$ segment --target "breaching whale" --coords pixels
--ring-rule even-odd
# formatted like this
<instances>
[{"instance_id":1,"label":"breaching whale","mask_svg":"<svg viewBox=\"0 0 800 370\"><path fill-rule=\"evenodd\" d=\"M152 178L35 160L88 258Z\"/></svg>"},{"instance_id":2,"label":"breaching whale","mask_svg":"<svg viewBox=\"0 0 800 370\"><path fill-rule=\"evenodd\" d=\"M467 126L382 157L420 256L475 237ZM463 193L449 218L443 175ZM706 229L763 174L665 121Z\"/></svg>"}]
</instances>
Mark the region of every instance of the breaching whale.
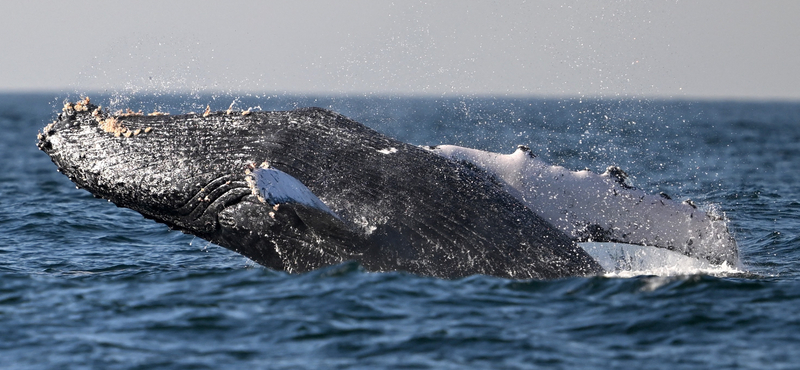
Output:
<instances>
[{"instance_id":1,"label":"breaching whale","mask_svg":"<svg viewBox=\"0 0 800 370\"><path fill-rule=\"evenodd\" d=\"M553 204L528 201L535 182L520 186L484 154L454 147L424 148L394 140L334 112L314 107L282 112L210 112L181 115L144 115L131 112L111 115L87 100L65 105L57 120L46 126L39 135L38 147L49 155L58 168L78 186L119 206L136 210L145 217L228 248L270 268L299 273L354 259L369 271L404 271L423 275L450 278L479 274L522 279L543 279L600 273L602 267L576 243L594 234L581 233L586 230L602 230L609 240L615 240L633 226L621 229L602 217L579 217L586 225L573 226L577 217L561 223L550 210L536 209ZM672 238L663 247L717 263L704 252L680 245L683 239ZM636 236L619 239L631 243L663 242L664 234L653 238ZM617 209L604 215L612 219L620 213ZM666 219L679 219L687 214L667 215ZM731 238L728 233L713 238Z\"/></svg>"}]
</instances>

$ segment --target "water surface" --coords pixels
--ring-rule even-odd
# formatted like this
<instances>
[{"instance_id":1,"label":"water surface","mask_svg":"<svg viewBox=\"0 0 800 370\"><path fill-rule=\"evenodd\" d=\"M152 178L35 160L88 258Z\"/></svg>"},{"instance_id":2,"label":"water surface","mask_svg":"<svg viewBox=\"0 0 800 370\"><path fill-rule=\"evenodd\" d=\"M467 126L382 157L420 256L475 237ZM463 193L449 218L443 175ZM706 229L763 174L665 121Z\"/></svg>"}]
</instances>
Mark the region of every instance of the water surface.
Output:
<instances>
[{"instance_id":1,"label":"water surface","mask_svg":"<svg viewBox=\"0 0 800 370\"><path fill-rule=\"evenodd\" d=\"M667 192L674 199L688 199L727 215L741 251L745 271L715 274L704 273L570 278L551 281L515 281L482 276L447 281L399 273L368 273L352 262L300 275L290 275L265 269L230 251L180 233L79 190L35 146L37 131L53 119L65 98L56 94L0 94L0 313L0 369L175 369L186 368L341 369L410 368L416 369L635 368L668 369L724 368L771 369L796 368L800 360L800 181L800 104L761 102L607 101L572 99L337 97L248 96L236 98L235 107L267 110L311 106L330 108L391 136L415 144L454 144L507 153L524 143L547 161L574 169L602 170L616 164L633 176L636 185L650 192ZM93 101L113 109L127 108L181 112L229 108L233 96L177 96L97 97Z\"/></svg>"}]
</instances>

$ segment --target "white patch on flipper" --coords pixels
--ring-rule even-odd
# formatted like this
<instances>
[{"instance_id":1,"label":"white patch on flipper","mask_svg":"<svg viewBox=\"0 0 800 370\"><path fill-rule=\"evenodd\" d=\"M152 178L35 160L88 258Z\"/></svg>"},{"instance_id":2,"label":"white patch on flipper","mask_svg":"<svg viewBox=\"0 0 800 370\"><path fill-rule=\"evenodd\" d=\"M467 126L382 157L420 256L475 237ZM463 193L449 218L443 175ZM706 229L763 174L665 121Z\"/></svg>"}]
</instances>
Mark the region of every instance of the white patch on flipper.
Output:
<instances>
[{"instance_id":1,"label":"white patch on flipper","mask_svg":"<svg viewBox=\"0 0 800 370\"><path fill-rule=\"evenodd\" d=\"M310 190L298 180L282 171L262 165L261 167L256 168L249 173L247 180L253 192L261 201L274 206L284 203L295 203L319 209L331 214L338 218L335 213Z\"/></svg>"},{"instance_id":2,"label":"white patch on flipper","mask_svg":"<svg viewBox=\"0 0 800 370\"><path fill-rule=\"evenodd\" d=\"M611 239L636 244L669 248L685 254L711 260L718 259L726 260L739 267L737 248L727 228L727 223L723 218L685 204L645 193L641 190L626 188L616 181L607 173L601 175L586 171L572 171L560 166L552 166L520 149L509 155L505 155L449 145L441 145L431 150L452 160L467 160L493 174L505 183L508 191L542 217L561 230L574 238L583 237L587 226L596 225L610 233Z\"/></svg>"},{"instance_id":3,"label":"white patch on flipper","mask_svg":"<svg viewBox=\"0 0 800 370\"><path fill-rule=\"evenodd\" d=\"M599 263L605 272L606 276L621 277L628 277L646 275L668 276L698 274L723 274L742 273L726 263L720 265L713 265L707 261L686 256L682 254L661 248L620 243L608 243L587 242L578 244Z\"/></svg>"}]
</instances>

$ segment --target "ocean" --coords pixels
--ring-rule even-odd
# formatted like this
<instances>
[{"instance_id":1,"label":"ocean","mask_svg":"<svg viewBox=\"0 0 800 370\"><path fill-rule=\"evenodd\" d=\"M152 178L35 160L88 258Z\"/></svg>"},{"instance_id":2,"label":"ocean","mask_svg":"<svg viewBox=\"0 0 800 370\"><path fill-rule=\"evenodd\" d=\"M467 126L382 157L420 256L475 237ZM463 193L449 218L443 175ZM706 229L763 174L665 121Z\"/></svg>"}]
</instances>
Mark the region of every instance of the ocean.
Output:
<instances>
[{"instance_id":1,"label":"ocean","mask_svg":"<svg viewBox=\"0 0 800 370\"><path fill-rule=\"evenodd\" d=\"M521 143L552 164L601 172L611 164L625 169L637 187L652 193L664 192L677 200L691 199L699 206L726 215L740 250L743 268L723 271L642 271L632 276L610 275L541 281L475 276L450 281L401 273L369 273L353 262L295 275L266 269L233 252L173 230L77 189L36 146L36 133L54 118L66 99L77 100L78 95L0 93L0 369L488 369L698 369L703 368L800 369L800 102L708 101L617 99L474 97L313 96L204 94L98 95L91 100L110 109L179 112L228 109L280 110L306 106L330 108L394 138L419 145L453 144L510 154Z\"/></svg>"}]
</instances>

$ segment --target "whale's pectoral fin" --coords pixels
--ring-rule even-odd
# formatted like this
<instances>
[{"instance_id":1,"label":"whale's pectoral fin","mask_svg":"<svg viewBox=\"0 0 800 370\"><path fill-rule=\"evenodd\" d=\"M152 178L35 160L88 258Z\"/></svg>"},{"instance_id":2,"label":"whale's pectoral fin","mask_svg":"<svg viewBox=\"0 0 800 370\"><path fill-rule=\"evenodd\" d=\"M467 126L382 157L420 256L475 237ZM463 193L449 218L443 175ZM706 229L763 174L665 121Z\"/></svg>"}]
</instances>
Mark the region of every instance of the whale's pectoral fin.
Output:
<instances>
[{"instance_id":1,"label":"whale's pectoral fin","mask_svg":"<svg viewBox=\"0 0 800 370\"><path fill-rule=\"evenodd\" d=\"M285 203L278 207L279 211L275 213L275 217L296 217L293 223L296 228L305 228L304 232L311 232L327 239L327 244L332 242L335 244L344 243L351 244L362 237L353 228L338 217L335 213L323 210L300 203ZM339 251L340 254L344 254L344 251ZM357 247L352 245L351 249Z\"/></svg>"},{"instance_id":2,"label":"whale's pectoral fin","mask_svg":"<svg viewBox=\"0 0 800 370\"><path fill-rule=\"evenodd\" d=\"M301 272L327 265L338 263L358 257L358 250L354 250L353 245L363 238L328 207L312 192L295 178L279 170L263 166L254 169L247 175L247 181L254 193L237 204L227 208L220 213L220 222L224 227L221 238L238 239L240 245L245 245L247 249L235 251L251 258L258 257L258 261L268 261L267 265L274 268L292 272ZM298 261L318 261L319 266L309 266ZM263 243L266 238L271 243Z\"/></svg>"},{"instance_id":3,"label":"whale's pectoral fin","mask_svg":"<svg viewBox=\"0 0 800 370\"><path fill-rule=\"evenodd\" d=\"M272 205L277 209L280 204L288 203L293 204L300 204L310 208L315 208L321 211L326 212L337 218L334 212L329 209L315 194L297 179L280 170L268 167L265 163L248 173L247 181L256 196L263 202Z\"/></svg>"},{"instance_id":4,"label":"whale's pectoral fin","mask_svg":"<svg viewBox=\"0 0 800 370\"><path fill-rule=\"evenodd\" d=\"M270 206L273 210L268 212L269 217L274 218L278 215L286 215L288 209L305 225L314 231L335 236L351 236L352 230L348 225L309 189L298 180L291 176L277 169L262 166L251 171L248 178L248 182L259 201Z\"/></svg>"}]
</instances>

